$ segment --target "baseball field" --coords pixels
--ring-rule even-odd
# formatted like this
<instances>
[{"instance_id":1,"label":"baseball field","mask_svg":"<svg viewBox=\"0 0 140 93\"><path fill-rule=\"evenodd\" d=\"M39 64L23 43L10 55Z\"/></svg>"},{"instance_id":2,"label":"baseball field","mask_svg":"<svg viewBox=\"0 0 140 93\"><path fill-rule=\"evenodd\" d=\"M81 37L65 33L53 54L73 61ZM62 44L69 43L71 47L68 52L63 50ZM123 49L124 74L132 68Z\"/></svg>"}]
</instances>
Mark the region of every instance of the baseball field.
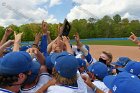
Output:
<instances>
[{"instance_id":1,"label":"baseball field","mask_svg":"<svg viewBox=\"0 0 140 93\"><path fill-rule=\"evenodd\" d=\"M118 57L122 56L126 56L134 60L139 61L140 61L140 50L138 46L137 46L132 42L128 40L109 40L97 41L99 40L95 41L94 40L92 41L83 42L84 44L88 44L90 47L90 51L93 57L97 59L98 59L102 51L108 51L112 53L113 57L113 61L116 61Z\"/></svg>"}]
</instances>

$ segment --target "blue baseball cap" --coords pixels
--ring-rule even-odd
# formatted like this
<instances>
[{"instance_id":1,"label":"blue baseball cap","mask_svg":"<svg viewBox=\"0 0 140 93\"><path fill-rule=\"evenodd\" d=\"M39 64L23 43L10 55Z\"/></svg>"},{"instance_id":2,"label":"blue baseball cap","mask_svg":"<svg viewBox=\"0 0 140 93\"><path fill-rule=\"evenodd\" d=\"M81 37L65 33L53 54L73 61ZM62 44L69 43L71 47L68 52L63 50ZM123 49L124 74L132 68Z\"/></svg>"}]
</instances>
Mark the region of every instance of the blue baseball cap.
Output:
<instances>
[{"instance_id":1,"label":"blue baseball cap","mask_svg":"<svg viewBox=\"0 0 140 93\"><path fill-rule=\"evenodd\" d=\"M32 62L31 55L30 57L29 53L20 51L21 52L11 52L5 55L2 59L0 63L0 75L14 75L24 72L31 70L31 66Z\"/></svg>"},{"instance_id":2,"label":"blue baseball cap","mask_svg":"<svg viewBox=\"0 0 140 93\"><path fill-rule=\"evenodd\" d=\"M2 59L0 56L0 63Z\"/></svg>"},{"instance_id":3,"label":"blue baseball cap","mask_svg":"<svg viewBox=\"0 0 140 93\"><path fill-rule=\"evenodd\" d=\"M79 58L77 58L77 60L80 68L81 67L86 67L86 63L83 59Z\"/></svg>"},{"instance_id":4,"label":"blue baseball cap","mask_svg":"<svg viewBox=\"0 0 140 93\"><path fill-rule=\"evenodd\" d=\"M102 79L106 76L108 75L108 69L106 65L100 62L97 62L93 64L88 67L88 71L92 73L96 76Z\"/></svg>"},{"instance_id":5,"label":"blue baseball cap","mask_svg":"<svg viewBox=\"0 0 140 93\"><path fill-rule=\"evenodd\" d=\"M39 71L41 66L39 62L35 61L32 61L31 68L31 70L33 74L37 74L38 76Z\"/></svg>"},{"instance_id":6,"label":"blue baseball cap","mask_svg":"<svg viewBox=\"0 0 140 93\"><path fill-rule=\"evenodd\" d=\"M140 77L140 62L133 61L129 63L128 63L125 68L126 71L139 77Z\"/></svg>"},{"instance_id":7,"label":"blue baseball cap","mask_svg":"<svg viewBox=\"0 0 140 93\"><path fill-rule=\"evenodd\" d=\"M126 72L122 72L117 75L115 76L110 75L105 77L103 80L104 84L111 90L112 90L112 93L140 93L140 89L139 91L140 85L140 79L136 76Z\"/></svg>"},{"instance_id":8,"label":"blue baseball cap","mask_svg":"<svg viewBox=\"0 0 140 93\"><path fill-rule=\"evenodd\" d=\"M35 61L32 61L31 68L31 75L29 75L26 81L28 83L33 82L35 80L39 73L40 69L41 66L39 62Z\"/></svg>"},{"instance_id":9,"label":"blue baseball cap","mask_svg":"<svg viewBox=\"0 0 140 93\"><path fill-rule=\"evenodd\" d=\"M135 75L139 77L140 77L140 62L132 61L130 61L124 68L120 68L117 70L122 71L127 71L127 72Z\"/></svg>"},{"instance_id":10,"label":"blue baseball cap","mask_svg":"<svg viewBox=\"0 0 140 93\"><path fill-rule=\"evenodd\" d=\"M52 55L48 55L50 56L46 56L46 59L45 63L46 67L50 70L53 70L51 69L55 66L54 65L51 60Z\"/></svg>"},{"instance_id":11,"label":"blue baseball cap","mask_svg":"<svg viewBox=\"0 0 140 93\"><path fill-rule=\"evenodd\" d=\"M124 66L129 62L132 60L127 57L119 57L117 61L118 62L114 62L111 64L119 66Z\"/></svg>"},{"instance_id":12,"label":"blue baseball cap","mask_svg":"<svg viewBox=\"0 0 140 93\"><path fill-rule=\"evenodd\" d=\"M55 63L57 58L62 56L71 55L73 55L65 51L62 52L58 53L52 53L51 56L51 61L54 65Z\"/></svg>"},{"instance_id":13,"label":"blue baseball cap","mask_svg":"<svg viewBox=\"0 0 140 93\"><path fill-rule=\"evenodd\" d=\"M78 64L77 59L72 55L67 55L63 56L65 55L61 56L61 55L55 59L55 66L54 66L57 72L63 77L67 78L71 78L75 75L77 74Z\"/></svg>"}]
</instances>

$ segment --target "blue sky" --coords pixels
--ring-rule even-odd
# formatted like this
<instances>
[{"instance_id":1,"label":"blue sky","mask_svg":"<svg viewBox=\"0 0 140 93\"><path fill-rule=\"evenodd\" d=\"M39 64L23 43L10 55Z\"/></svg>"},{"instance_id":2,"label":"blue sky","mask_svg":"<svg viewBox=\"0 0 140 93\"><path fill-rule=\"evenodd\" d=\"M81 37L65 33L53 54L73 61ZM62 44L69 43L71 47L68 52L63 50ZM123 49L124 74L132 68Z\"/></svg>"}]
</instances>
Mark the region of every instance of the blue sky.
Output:
<instances>
[{"instance_id":1,"label":"blue sky","mask_svg":"<svg viewBox=\"0 0 140 93\"><path fill-rule=\"evenodd\" d=\"M49 23L56 23L63 22L64 18L66 18L70 21L74 20L75 19L83 19L83 18L87 19L91 17L101 18L106 15L113 16L116 14L120 14L122 18L129 18L130 20L135 19L139 19L140 21L140 1L138 0L0 0L0 10L1 8L0 15L0 25L5 26L7 26L11 24L19 25L29 23L33 23L33 22L37 23L41 23L42 20L44 20L48 22ZM74 5L73 7L73 3L76 3L75 7Z\"/></svg>"},{"instance_id":2,"label":"blue sky","mask_svg":"<svg viewBox=\"0 0 140 93\"><path fill-rule=\"evenodd\" d=\"M72 1L70 0L63 0L63 2L59 5L54 6L49 8L48 9L49 14L53 14L58 20L58 21L63 22L64 18L66 18L68 13L71 11L69 10L73 8Z\"/></svg>"}]
</instances>

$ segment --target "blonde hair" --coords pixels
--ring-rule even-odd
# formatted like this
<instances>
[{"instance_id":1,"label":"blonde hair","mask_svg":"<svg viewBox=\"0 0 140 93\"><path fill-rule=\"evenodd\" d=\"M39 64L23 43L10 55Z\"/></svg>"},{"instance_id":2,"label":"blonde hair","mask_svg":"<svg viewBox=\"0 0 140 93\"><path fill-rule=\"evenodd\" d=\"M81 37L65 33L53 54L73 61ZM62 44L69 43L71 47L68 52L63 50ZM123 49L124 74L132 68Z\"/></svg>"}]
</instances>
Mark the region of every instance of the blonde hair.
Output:
<instances>
[{"instance_id":1,"label":"blonde hair","mask_svg":"<svg viewBox=\"0 0 140 93\"><path fill-rule=\"evenodd\" d=\"M106 55L109 59L109 62L112 62L113 57L111 53L106 51L101 52Z\"/></svg>"},{"instance_id":2,"label":"blonde hair","mask_svg":"<svg viewBox=\"0 0 140 93\"><path fill-rule=\"evenodd\" d=\"M62 76L58 73L55 71L53 73L54 78L55 78L57 83L65 85L69 85L70 86L76 83L77 81L77 75L74 75L74 76L70 78L66 78Z\"/></svg>"}]
</instances>

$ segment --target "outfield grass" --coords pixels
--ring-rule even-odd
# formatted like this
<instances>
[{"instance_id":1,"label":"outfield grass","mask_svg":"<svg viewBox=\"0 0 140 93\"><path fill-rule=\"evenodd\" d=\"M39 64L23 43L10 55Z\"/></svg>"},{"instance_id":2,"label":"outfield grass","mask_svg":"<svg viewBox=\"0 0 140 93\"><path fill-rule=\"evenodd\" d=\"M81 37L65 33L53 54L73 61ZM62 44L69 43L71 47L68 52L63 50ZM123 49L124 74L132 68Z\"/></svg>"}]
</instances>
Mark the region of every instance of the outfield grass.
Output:
<instances>
[{"instance_id":1,"label":"outfield grass","mask_svg":"<svg viewBox=\"0 0 140 93\"><path fill-rule=\"evenodd\" d=\"M88 41L90 40L86 41L86 40L81 42L84 44L93 45L112 45L125 46L135 46L137 45L132 42L133 41L127 40L92 40ZM75 42L71 43L74 44L75 44Z\"/></svg>"}]
</instances>

